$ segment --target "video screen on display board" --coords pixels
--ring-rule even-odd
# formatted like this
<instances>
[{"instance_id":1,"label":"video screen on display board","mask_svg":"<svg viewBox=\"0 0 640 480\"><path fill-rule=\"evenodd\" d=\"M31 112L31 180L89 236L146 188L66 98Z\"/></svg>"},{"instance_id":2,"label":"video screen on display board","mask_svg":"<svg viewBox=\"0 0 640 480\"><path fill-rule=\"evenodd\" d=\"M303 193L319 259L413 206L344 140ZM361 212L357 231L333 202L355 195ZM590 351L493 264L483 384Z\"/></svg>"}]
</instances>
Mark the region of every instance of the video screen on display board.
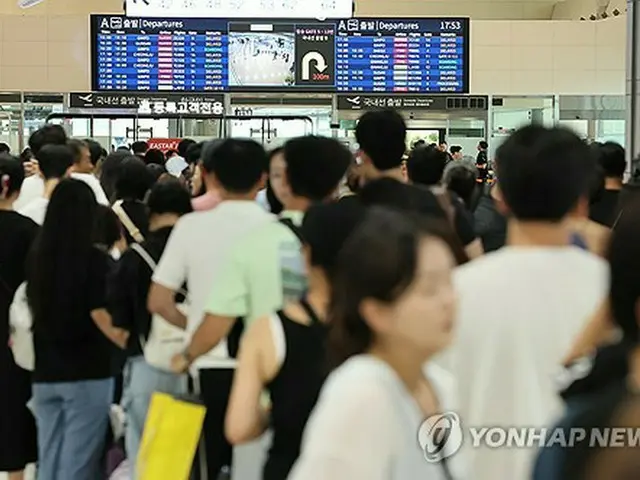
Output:
<instances>
[{"instance_id":1,"label":"video screen on display board","mask_svg":"<svg viewBox=\"0 0 640 480\"><path fill-rule=\"evenodd\" d=\"M464 18L364 19L343 19L321 21L309 19L134 18L121 16L93 15L92 20L92 85L94 91L152 91L287 92L404 93L408 94L469 93L469 20Z\"/></svg>"},{"instance_id":2,"label":"video screen on display board","mask_svg":"<svg viewBox=\"0 0 640 480\"><path fill-rule=\"evenodd\" d=\"M267 86L276 87L289 87L295 84L295 34L291 32L268 33L250 32L239 32L229 31L229 87Z\"/></svg>"}]
</instances>

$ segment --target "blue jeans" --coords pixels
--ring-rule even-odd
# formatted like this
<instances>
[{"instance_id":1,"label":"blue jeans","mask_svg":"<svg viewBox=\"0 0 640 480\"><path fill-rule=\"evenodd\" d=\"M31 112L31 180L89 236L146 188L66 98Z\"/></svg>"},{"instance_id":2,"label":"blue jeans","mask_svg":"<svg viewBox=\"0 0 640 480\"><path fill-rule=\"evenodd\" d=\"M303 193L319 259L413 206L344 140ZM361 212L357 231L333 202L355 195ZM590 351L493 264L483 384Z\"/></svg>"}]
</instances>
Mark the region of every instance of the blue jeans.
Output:
<instances>
[{"instance_id":1,"label":"blue jeans","mask_svg":"<svg viewBox=\"0 0 640 480\"><path fill-rule=\"evenodd\" d=\"M92 480L101 478L101 460L109 422L109 410L113 395L113 379L95 380L58 383L37 383L33 385L33 402L38 432L38 452L39 458L37 480Z\"/></svg>"},{"instance_id":2,"label":"blue jeans","mask_svg":"<svg viewBox=\"0 0 640 480\"><path fill-rule=\"evenodd\" d=\"M187 376L175 374L157 369L147 364L143 356L137 356L129 359L125 372L123 403L126 414L126 436L125 440L127 456L134 465L136 464L146 418L152 396L155 391L172 395L183 395L187 393Z\"/></svg>"}]
</instances>

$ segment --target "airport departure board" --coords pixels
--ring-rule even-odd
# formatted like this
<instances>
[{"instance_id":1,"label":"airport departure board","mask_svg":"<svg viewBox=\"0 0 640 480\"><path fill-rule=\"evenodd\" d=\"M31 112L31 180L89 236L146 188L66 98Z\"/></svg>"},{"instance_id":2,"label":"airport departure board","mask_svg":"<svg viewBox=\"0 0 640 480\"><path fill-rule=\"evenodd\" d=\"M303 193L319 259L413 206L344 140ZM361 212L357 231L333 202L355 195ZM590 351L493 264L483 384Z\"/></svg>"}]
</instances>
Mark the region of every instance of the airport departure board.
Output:
<instances>
[{"instance_id":1,"label":"airport departure board","mask_svg":"<svg viewBox=\"0 0 640 480\"><path fill-rule=\"evenodd\" d=\"M93 87L95 91L184 91L188 92L269 91L395 93L467 93L469 86L469 20L460 18L389 19L369 18L319 21L310 19L271 19L267 20L183 18L169 19L94 15L92 21Z\"/></svg>"}]
</instances>

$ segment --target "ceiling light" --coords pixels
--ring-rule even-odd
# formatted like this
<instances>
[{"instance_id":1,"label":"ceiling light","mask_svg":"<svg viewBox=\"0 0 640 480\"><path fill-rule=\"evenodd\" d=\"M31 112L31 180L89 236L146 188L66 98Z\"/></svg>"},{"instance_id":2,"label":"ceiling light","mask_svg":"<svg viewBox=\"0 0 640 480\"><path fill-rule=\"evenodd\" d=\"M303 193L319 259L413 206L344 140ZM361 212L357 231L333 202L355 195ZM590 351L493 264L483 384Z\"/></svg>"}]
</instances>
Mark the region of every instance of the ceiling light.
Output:
<instances>
[{"instance_id":1,"label":"ceiling light","mask_svg":"<svg viewBox=\"0 0 640 480\"><path fill-rule=\"evenodd\" d=\"M43 2L45 0L18 0L18 3L17 1L19 7L25 9L32 7L39 4Z\"/></svg>"}]
</instances>

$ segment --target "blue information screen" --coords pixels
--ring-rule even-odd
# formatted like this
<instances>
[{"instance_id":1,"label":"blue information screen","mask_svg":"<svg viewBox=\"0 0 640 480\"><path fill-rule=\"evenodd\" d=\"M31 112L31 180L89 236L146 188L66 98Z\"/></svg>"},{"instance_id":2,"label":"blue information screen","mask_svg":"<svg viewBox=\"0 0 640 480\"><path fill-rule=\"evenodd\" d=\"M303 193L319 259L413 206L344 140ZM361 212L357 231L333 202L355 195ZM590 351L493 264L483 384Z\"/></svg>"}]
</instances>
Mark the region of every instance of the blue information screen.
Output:
<instances>
[{"instance_id":1,"label":"blue information screen","mask_svg":"<svg viewBox=\"0 0 640 480\"><path fill-rule=\"evenodd\" d=\"M398 19L366 18L322 21L298 19L167 19L93 15L92 23L93 90L98 91L187 91L191 92L278 91L390 93L467 93L469 88L469 20L460 18Z\"/></svg>"}]
</instances>

